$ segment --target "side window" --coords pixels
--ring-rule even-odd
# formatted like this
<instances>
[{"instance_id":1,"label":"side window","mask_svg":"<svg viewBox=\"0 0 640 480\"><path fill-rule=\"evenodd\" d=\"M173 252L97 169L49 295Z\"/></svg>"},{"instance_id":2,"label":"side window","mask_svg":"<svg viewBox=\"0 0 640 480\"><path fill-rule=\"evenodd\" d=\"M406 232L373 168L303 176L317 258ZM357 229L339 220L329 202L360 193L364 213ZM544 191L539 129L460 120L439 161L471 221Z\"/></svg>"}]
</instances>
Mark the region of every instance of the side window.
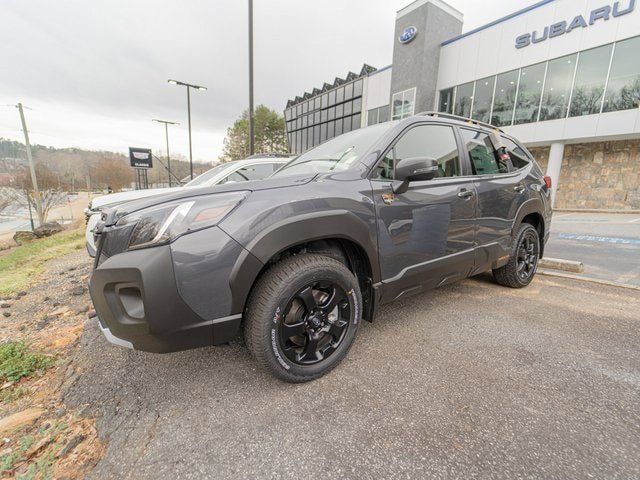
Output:
<instances>
[{"instance_id":1,"label":"side window","mask_svg":"<svg viewBox=\"0 0 640 480\"><path fill-rule=\"evenodd\" d=\"M478 131L463 128L461 130L462 136L472 164L474 175L496 174L509 172L507 167L498 163L497 156L490 139L489 135Z\"/></svg>"},{"instance_id":2,"label":"side window","mask_svg":"<svg viewBox=\"0 0 640 480\"><path fill-rule=\"evenodd\" d=\"M530 162L529 157L525 151L518 145L512 140L506 137L502 136L502 140L507 147L512 163L515 169L519 169L524 167Z\"/></svg>"},{"instance_id":3,"label":"side window","mask_svg":"<svg viewBox=\"0 0 640 480\"><path fill-rule=\"evenodd\" d=\"M460 175L460 164L456 139L452 127L440 125L421 125L411 129L405 133L377 166L374 172L373 178L392 180L394 167L398 161L405 158L420 157L432 158L438 161L438 177L452 177Z\"/></svg>"}]
</instances>

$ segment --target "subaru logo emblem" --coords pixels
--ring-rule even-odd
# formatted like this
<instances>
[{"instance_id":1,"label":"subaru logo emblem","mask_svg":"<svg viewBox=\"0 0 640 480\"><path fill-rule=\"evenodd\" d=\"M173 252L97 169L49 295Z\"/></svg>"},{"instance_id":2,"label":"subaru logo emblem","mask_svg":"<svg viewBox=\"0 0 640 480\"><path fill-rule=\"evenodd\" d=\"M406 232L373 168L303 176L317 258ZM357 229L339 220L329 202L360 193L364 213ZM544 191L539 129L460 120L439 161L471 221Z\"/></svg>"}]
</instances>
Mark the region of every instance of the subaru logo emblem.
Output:
<instances>
[{"instance_id":1,"label":"subaru logo emblem","mask_svg":"<svg viewBox=\"0 0 640 480\"><path fill-rule=\"evenodd\" d=\"M409 27L405 28L401 35L399 37L399 42L405 44L411 42L415 37L417 33L417 29L414 25Z\"/></svg>"}]
</instances>

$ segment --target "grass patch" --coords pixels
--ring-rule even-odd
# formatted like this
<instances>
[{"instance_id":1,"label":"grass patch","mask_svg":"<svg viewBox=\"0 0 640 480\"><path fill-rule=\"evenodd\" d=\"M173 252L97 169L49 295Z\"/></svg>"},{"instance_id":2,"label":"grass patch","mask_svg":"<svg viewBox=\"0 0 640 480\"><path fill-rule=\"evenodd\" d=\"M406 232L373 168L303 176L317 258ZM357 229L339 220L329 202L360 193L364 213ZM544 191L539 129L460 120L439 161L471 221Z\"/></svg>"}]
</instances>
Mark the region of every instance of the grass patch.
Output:
<instances>
[{"instance_id":1,"label":"grass patch","mask_svg":"<svg viewBox=\"0 0 640 480\"><path fill-rule=\"evenodd\" d=\"M84 229L78 229L72 231L62 232L53 236L35 240L15 248L9 253L0 256L0 296L6 296L28 288L32 283L37 275L41 273L46 262L82 248L84 244Z\"/></svg>"},{"instance_id":2,"label":"grass patch","mask_svg":"<svg viewBox=\"0 0 640 480\"><path fill-rule=\"evenodd\" d=\"M9 342L0 345L0 380L3 382L9 381L14 382L24 377L30 376L37 372L41 372L50 367L53 363L53 359L47 356L37 353L31 352L24 342Z\"/></svg>"}]
</instances>

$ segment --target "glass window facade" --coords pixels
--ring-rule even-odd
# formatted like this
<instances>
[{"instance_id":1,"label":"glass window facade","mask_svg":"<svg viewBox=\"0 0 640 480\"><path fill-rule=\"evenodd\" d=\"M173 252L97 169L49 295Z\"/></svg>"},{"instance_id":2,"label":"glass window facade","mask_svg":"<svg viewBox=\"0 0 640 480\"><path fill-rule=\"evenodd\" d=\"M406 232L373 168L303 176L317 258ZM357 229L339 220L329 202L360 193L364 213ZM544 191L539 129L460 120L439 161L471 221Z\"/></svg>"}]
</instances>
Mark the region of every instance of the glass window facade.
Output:
<instances>
[{"instance_id":1,"label":"glass window facade","mask_svg":"<svg viewBox=\"0 0 640 480\"><path fill-rule=\"evenodd\" d=\"M454 110L453 114L469 118L471 115L471 105L473 97L474 81L457 87L456 90Z\"/></svg>"},{"instance_id":2,"label":"glass window facade","mask_svg":"<svg viewBox=\"0 0 640 480\"><path fill-rule=\"evenodd\" d=\"M389 114L390 110L389 105L385 105L380 107L368 110L367 125L368 126L389 121Z\"/></svg>"},{"instance_id":3,"label":"glass window facade","mask_svg":"<svg viewBox=\"0 0 640 480\"><path fill-rule=\"evenodd\" d=\"M497 76L495 95L491 119L490 123L498 127L503 126L511 125L512 123L514 109L517 90L518 78L519 70L515 70L504 73Z\"/></svg>"},{"instance_id":4,"label":"glass window facade","mask_svg":"<svg viewBox=\"0 0 640 480\"><path fill-rule=\"evenodd\" d=\"M577 54L574 54L549 61L544 86L544 91L540 111L539 120L541 121L565 118L567 114L575 68L577 63Z\"/></svg>"},{"instance_id":5,"label":"glass window facade","mask_svg":"<svg viewBox=\"0 0 640 480\"><path fill-rule=\"evenodd\" d=\"M415 103L416 87L404 91L395 93L392 97L392 120L402 119L414 115Z\"/></svg>"},{"instance_id":6,"label":"glass window facade","mask_svg":"<svg viewBox=\"0 0 640 480\"><path fill-rule=\"evenodd\" d=\"M608 112L640 108L640 36L551 60L449 88L440 91L438 103L439 111L484 121L500 127ZM492 95L488 94L495 83Z\"/></svg>"},{"instance_id":7,"label":"glass window facade","mask_svg":"<svg viewBox=\"0 0 640 480\"><path fill-rule=\"evenodd\" d=\"M636 37L616 44L606 91L603 110L605 112L632 109L640 107L640 37Z\"/></svg>"},{"instance_id":8,"label":"glass window facade","mask_svg":"<svg viewBox=\"0 0 640 480\"><path fill-rule=\"evenodd\" d=\"M522 67L520 74L514 124L520 124L529 123L537 121L542 93L543 84L545 76L546 62L523 68Z\"/></svg>"},{"instance_id":9,"label":"glass window facade","mask_svg":"<svg viewBox=\"0 0 640 480\"><path fill-rule=\"evenodd\" d=\"M580 53L571 100L569 116L572 117L599 113L601 110L603 97L612 50L612 45L607 45Z\"/></svg>"},{"instance_id":10,"label":"glass window facade","mask_svg":"<svg viewBox=\"0 0 640 480\"><path fill-rule=\"evenodd\" d=\"M475 82L475 91L473 97L471 118L480 121L488 123L490 119L491 110L495 83L495 77L487 77L489 78L482 79Z\"/></svg>"},{"instance_id":11,"label":"glass window facade","mask_svg":"<svg viewBox=\"0 0 640 480\"><path fill-rule=\"evenodd\" d=\"M439 105L439 111L442 112L452 114L453 112L453 104L454 100L455 88L449 88L440 92Z\"/></svg>"},{"instance_id":12,"label":"glass window facade","mask_svg":"<svg viewBox=\"0 0 640 480\"><path fill-rule=\"evenodd\" d=\"M285 117L288 143L291 153L299 154L328 140L343 133L360 128L362 103L363 79L362 78L337 86L327 91L320 92L314 97L291 106L285 110ZM387 108L387 120L388 118L388 105Z\"/></svg>"}]
</instances>

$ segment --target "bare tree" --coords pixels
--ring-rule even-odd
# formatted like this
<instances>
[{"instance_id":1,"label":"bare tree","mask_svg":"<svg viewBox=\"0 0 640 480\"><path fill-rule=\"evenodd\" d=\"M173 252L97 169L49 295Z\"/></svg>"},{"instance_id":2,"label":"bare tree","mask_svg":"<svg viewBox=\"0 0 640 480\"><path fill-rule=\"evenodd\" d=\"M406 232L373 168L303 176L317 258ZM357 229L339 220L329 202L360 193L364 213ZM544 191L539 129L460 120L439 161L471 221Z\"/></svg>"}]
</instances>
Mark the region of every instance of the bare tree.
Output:
<instances>
[{"instance_id":1,"label":"bare tree","mask_svg":"<svg viewBox=\"0 0 640 480\"><path fill-rule=\"evenodd\" d=\"M6 200L7 204L3 208L11 204L16 204L24 208L29 208L30 205L35 211L35 199L32 191L24 190L13 188L3 188L0 192L0 207ZM44 222L46 222L50 210L56 206L64 204L67 198L67 193L57 189L46 189L40 191L41 199L41 204Z\"/></svg>"}]
</instances>

